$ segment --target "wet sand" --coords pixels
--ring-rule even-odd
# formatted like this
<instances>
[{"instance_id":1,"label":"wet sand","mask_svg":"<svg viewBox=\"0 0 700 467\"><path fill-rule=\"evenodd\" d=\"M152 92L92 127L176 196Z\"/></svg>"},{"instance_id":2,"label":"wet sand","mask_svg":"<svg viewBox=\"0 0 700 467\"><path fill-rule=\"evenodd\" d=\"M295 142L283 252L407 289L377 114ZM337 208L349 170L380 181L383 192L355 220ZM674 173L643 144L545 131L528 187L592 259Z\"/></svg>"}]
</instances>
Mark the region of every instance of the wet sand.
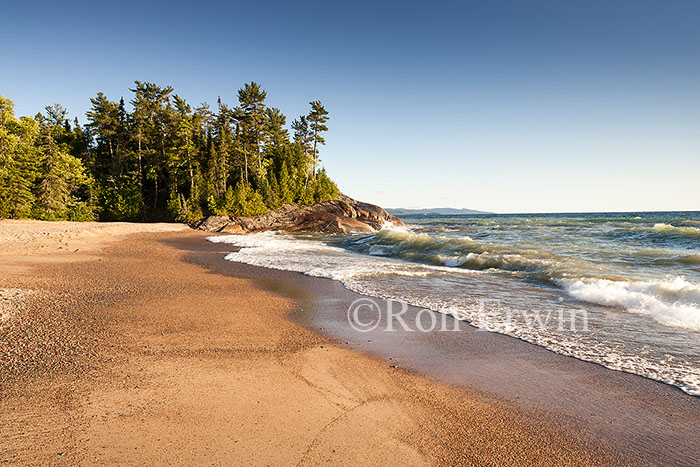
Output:
<instances>
[{"instance_id":1,"label":"wet sand","mask_svg":"<svg viewBox=\"0 0 700 467\"><path fill-rule=\"evenodd\" d=\"M0 253L0 289L28 292L8 299L10 314L0 325L0 461L16 464L241 465L373 464L392 465L615 465L632 461L621 439L586 424L587 419L561 413L558 403L546 410L536 399L549 397L550 391L523 401L479 384L480 380L498 379L514 365L472 371L476 379L449 381L450 368L437 362L442 351L434 337L432 351L418 340L385 343L380 336L342 338L342 320L336 316L350 294L336 283L223 261L224 246L207 243L202 233L189 231L132 234L127 227L121 232L72 237L70 243L50 235L35 252L33 240L19 241ZM545 364L534 379L547 380L560 363L541 356ZM670 410L689 402L674 393L666 407ZM420 354L436 371L427 371L413 354ZM654 392L648 392L647 406L658 406ZM20 226L22 231L45 228L38 223Z\"/></svg>"}]
</instances>

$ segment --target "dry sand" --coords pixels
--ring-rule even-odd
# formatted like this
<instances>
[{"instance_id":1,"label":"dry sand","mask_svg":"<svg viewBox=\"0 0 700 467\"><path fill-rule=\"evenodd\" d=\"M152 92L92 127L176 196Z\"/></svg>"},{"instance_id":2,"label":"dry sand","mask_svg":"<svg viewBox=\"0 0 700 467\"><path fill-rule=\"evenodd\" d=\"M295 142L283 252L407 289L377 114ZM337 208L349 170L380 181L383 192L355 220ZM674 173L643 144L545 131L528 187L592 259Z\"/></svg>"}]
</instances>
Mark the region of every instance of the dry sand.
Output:
<instances>
[{"instance_id":1,"label":"dry sand","mask_svg":"<svg viewBox=\"0 0 700 467\"><path fill-rule=\"evenodd\" d=\"M80 224L2 221L0 225L0 287L11 295L3 309L8 317L0 323L0 461L20 464L231 465L313 465L330 463L344 465L525 465L608 465L621 462L602 450L583 444L574 433L555 431L546 418L417 376L384 362L335 345L331 341L286 318L296 303L256 287L250 280L221 275L183 260L184 253L162 242L186 238L202 238L203 234L172 225Z\"/></svg>"}]
</instances>

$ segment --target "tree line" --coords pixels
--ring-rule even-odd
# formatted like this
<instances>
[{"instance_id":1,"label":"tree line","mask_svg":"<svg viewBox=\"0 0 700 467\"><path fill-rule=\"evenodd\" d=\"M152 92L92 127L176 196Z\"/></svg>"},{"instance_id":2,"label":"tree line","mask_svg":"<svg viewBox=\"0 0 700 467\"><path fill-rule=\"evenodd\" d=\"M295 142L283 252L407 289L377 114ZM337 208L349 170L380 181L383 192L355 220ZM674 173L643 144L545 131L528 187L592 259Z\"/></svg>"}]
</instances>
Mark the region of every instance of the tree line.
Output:
<instances>
[{"instance_id":1,"label":"tree line","mask_svg":"<svg viewBox=\"0 0 700 467\"><path fill-rule=\"evenodd\" d=\"M320 101L311 101L309 113L293 121L288 131L286 117L279 109L266 106L267 92L254 82L244 85L237 93L238 106L232 107L219 100L214 111L205 103L193 108L169 86L162 87L152 83L135 81L128 111L124 99L112 102L101 92L92 99L85 126L81 126L76 118L71 122L65 109L57 104L45 107L45 112L32 117L15 117L13 101L0 96L0 218L30 218L50 220L163 221L188 222L206 215L256 215L288 203L311 204L338 197L338 188L319 165L319 152L327 129L328 113Z\"/></svg>"}]
</instances>

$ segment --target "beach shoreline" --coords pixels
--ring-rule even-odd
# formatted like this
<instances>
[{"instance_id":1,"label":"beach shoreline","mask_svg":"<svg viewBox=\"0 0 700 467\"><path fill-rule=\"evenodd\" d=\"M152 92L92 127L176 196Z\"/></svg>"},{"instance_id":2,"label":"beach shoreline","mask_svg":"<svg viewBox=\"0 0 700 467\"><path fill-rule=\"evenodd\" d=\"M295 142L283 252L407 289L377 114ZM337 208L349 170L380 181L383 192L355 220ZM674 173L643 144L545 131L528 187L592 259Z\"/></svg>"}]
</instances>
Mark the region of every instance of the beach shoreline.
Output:
<instances>
[{"instance_id":1,"label":"beach shoreline","mask_svg":"<svg viewBox=\"0 0 700 467\"><path fill-rule=\"evenodd\" d=\"M345 346L340 336L313 320L301 310L318 300L320 290L332 299L339 284L294 273L256 268L222 260L227 247L206 242L203 233L188 231L128 234L128 230L118 234L85 237L79 251L57 252L57 243L40 250L25 242L25 250L4 251L2 289L41 291L36 298L29 297L1 327L2 376L0 383L0 460L27 464L192 463L300 464L378 462L385 464L493 463L504 464L625 464L628 452L615 449L615 440L581 430L580 420L559 419L527 400L519 403L470 387L435 382L407 363L395 368L375 349ZM659 457L680 463L693 451L686 450ZM42 229L45 223L22 224L21 230Z\"/></svg>"},{"instance_id":2,"label":"beach shoreline","mask_svg":"<svg viewBox=\"0 0 700 467\"><path fill-rule=\"evenodd\" d=\"M332 339L339 345L381 359L387 363L493 401L504 403L547 418L563 431L576 432L589 443L601 445L639 463L654 459L672 466L692 463L700 454L700 439L693 429L700 420L700 398L686 393L673 385L631 373L611 369L600 364L561 354L513 336L480 330L462 321L455 327L453 316L437 313L440 318L452 322L435 326L422 307L408 306L403 318L407 323L423 322L423 329L433 329L422 333L415 324L408 331L395 323L391 332L387 332L385 322L370 332L358 332L348 321L348 309L357 301L368 299L386 307L386 301L351 291L337 280L308 276L298 272L272 269L222 259L236 247L206 247L176 242L177 248L197 251L190 260L214 269L220 273L250 278L263 288L293 298L304 305L290 314L290 319ZM370 312L358 320L368 322L374 317ZM202 250L216 251L218 255L205 255Z\"/></svg>"}]
</instances>

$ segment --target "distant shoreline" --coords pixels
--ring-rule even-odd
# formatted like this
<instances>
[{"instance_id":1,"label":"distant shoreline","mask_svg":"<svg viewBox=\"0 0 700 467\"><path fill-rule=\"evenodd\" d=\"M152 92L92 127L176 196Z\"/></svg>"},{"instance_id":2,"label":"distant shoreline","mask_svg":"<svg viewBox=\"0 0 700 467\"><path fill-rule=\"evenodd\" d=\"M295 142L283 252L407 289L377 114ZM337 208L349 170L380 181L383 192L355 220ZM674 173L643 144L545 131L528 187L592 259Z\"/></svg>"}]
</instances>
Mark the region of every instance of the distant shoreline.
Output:
<instances>
[{"instance_id":1,"label":"distant shoreline","mask_svg":"<svg viewBox=\"0 0 700 467\"><path fill-rule=\"evenodd\" d=\"M486 214L497 214L493 212L481 211L468 209L446 208L430 208L422 209L400 208L386 208L386 211L395 216L410 215L455 215Z\"/></svg>"}]
</instances>

